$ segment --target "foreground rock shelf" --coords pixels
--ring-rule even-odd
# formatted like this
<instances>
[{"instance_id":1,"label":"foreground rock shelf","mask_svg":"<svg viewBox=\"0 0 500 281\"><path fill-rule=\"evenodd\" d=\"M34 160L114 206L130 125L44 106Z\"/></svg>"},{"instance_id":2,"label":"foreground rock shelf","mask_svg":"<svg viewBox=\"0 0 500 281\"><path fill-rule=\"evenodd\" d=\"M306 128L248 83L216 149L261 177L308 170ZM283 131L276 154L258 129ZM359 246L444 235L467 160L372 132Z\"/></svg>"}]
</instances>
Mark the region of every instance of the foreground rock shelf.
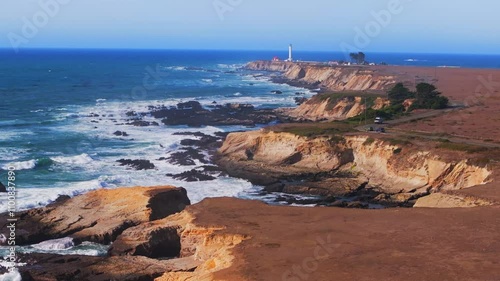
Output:
<instances>
[{"instance_id":1,"label":"foreground rock shelf","mask_svg":"<svg viewBox=\"0 0 500 281\"><path fill-rule=\"evenodd\" d=\"M251 201L232 198L206 199L199 204L188 206L179 213L162 218L149 212L144 222L127 228L115 238L108 257L63 256L40 254L31 254L21 259L28 264L20 269L24 280L233 280L465 280L493 280L500 275L498 256L500 245L497 240L500 223L498 205L478 208L357 210L332 208L302 208L270 206L258 201ZM170 208L180 202L184 205L183 189L161 187L157 188L124 188L102 192L93 192L65 201L72 204L72 215L78 216L86 213L90 207L100 209L103 205L76 205L91 201L98 194L102 204L109 204L111 199L117 201L107 211L94 213L96 221L108 221L112 218L126 221L135 216L135 212L124 214L119 197L137 198L134 208L154 211L160 206ZM169 193L168 197L176 198L181 193L180 200L163 201L161 205L151 204L151 200L142 200L147 194L156 199L158 194L163 198ZM53 212L62 212L68 205L53 206ZM80 230L89 233L96 229L88 227ZM169 259L161 258L166 255L174 255ZM477 233L481 233L481 239L477 239ZM53 237L62 236L52 232Z\"/></svg>"}]
</instances>

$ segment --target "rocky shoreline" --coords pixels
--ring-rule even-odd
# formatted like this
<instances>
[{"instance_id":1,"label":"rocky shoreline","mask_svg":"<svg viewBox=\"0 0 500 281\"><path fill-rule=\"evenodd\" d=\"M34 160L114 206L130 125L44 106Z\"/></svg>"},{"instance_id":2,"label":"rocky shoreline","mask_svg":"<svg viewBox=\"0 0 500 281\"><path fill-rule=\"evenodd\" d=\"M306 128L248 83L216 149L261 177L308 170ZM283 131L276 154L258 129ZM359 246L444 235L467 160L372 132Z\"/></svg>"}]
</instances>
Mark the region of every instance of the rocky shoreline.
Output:
<instances>
[{"instance_id":1,"label":"rocky shoreline","mask_svg":"<svg viewBox=\"0 0 500 281\"><path fill-rule=\"evenodd\" d=\"M413 207L419 198L431 194L432 180L421 181L417 184L404 181L413 175L397 176L395 181L389 181L382 188L376 181L373 185L373 176L350 169L347 165L356 165L355 156L343 146L329 146L331 141L313 137L311 141L300 141L292 145L294 149L286 148L289 154L282 157L278 165L272 161L254 161L255 148L249 143L244 152L239 152L237 159L227 153L228 147L235 146L241 148L241 144L231 144L231 140L226 140L227 134L208 135L193 130L177 134L188 137L182 140L179 152L172 153L169 157L161 157L157 160L183 166L192 166L196 163L202 164L190 170L176 174L165 174L170 178L191 182L210 181L226 175L247 180L254 185L263 186L261 196L273 195L275 204L326 206L352 208L374 208ZM241 125L251 127L268 124L272 122L297 122L295 116L303 116L308 119L307 111L312 114L308 121L325 116L326 108L322 103L330 103L313 97L310 101L304 103L299 107L285 113L278 110L264 109L257 109L250 105L240 104L212 105L206 108L196 101L183 102L174 107L151 107L145 112L128 112L130 125L141 126L160 122L169 125L185 125L190 127L232 125ZM274 79L284 79L289 82L308 83L291 79L286 74L297 65L255 62L246 66L250 69L273 71L284 71L284 76ZM359 114L363 109L361 102L354 99L358 105L348 104L341 106L343 100L335 101L336 105L329 114L338 118ZM117 163L139 170L156 168L151 162L139 159L119 159ZM486 180L488 172L478 172L480 179L468 185L479 184ZM312 164L301 167L297 166L296 162L303 162L303 157L309 157ZM387 103L382 98L376 98L373 107L377 108ZM240 133L243 138L252 139L251 133ZM282 141L291 137L283 133L277 141ZM143 117L152 117L159 121L145 121ZM401 147L390 146L389 150L401 150ZM326 162L328 166L318 167L319 162ZM403 187L390 189L388 185L397 186L402 184ZM115 135L127 135L127 132L115 132ZM259 141L264 145L270 140L263 139ZM382 180L386 175L382 172L378 177ZM300 152L305 145L309 152ZM443 164L438 170L453 164ZM309 83L310 88L318 85ZM269 155L276 153L268 150ZM316 108L314 113L310 108ZM315 146L314 141L320 145Z\"/></svg>"}]
</instances>

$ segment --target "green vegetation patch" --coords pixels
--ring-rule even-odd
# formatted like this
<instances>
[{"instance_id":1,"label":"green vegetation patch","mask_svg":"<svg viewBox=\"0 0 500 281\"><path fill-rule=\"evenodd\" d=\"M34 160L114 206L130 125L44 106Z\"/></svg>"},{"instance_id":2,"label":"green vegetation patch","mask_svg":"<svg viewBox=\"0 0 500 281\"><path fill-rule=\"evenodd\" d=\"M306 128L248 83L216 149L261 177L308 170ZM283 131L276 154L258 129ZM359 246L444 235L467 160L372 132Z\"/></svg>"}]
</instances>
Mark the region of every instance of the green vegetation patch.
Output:
<instances>
[{"instance_id":1,"label":"green vegetation patch","mask_svg":"<svg viewBox=\"0 0 500 281\"><path fill-rule=\"evenodd\" d=\"M438 148L451 150L456 151L461 151L469 153L475 153L484 152L490 150L486 147L479 146L473 145L460 143L446 142L442 142L436 147Z\"/></svg>"},{"instance_id":2,"label":"green vegetation patch","mask_svg":"<svg viewBox=\"0 0 500 281\"><path fill-rule=\"evenodd\" d=\"M365 142L362 144L366 146L367 145L369 145L375 142L375 139L370 137L368 138L367 138Z\"/></svg>"},{"instance_id":3,"label":"green vegetation patch","mask_svg":"<svg viewBox=\"0 0 500 281\"><path fill-rule=\"evenodd\" d=\"M266 128L266 130L277 132L284 132L306 137L329 136L334 141L341 140L336 138L344 134L344 133L355 132L355 126L345 122L329 122L325 123L301 123L281 124L274 126Z\"/></svg>"},{"instance_id":4,"label":"green vegetation patch","mask_svg":"<svg viewBox=\"0 0 500 281\"><path fill-rule=\"evenodd\" d=\"M410 145L413 143L408 140L409 139L392 138L388 138L390 139L385 139L389 144L394 146L401 145Z\"/></svg>"}]
</instances>

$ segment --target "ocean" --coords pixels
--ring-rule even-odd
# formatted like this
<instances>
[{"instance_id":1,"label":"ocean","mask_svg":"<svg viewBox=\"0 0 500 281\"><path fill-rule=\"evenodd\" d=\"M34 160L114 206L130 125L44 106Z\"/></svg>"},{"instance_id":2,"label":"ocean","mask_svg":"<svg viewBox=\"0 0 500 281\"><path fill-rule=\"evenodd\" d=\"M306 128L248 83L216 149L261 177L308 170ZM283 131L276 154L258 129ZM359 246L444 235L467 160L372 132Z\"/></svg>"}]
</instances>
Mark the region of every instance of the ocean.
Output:
<instances>
[{"instance_id":1,"label":"ocean","mask_svg":"<svg viewBox=\"0 0 500 281\"><path fill-rule=\"evenodd\" d=\"M195 100L206 106L212 103L250 103L257 107L271 108L294 105L295 92L305 92L309 97L315 93L300 88L274 84L266 77L241 69L247 62L277 56L286 57L288 52L258 51L107 50L23 50L17 54L10 50L0 50L0 160L0 181L6 184L6 169L14 165L17 173L16 184L18 188L17 207L22 210L43 206L51 202L61 195L73 196L94 189L128 186L172 185L185 187L193 204L207 197L230 196L259 199L259 188L244 180L228 177L220 177L213 181L198 183L179 181L165 175L169 173L180 173L194 167L179 166L156 160L176 152L184 136L173 135L177 132L198 131L208 134L249 129L242 126L190 128L179 126L138 127L124 125L127 111L144 111L150 106L170 106L182 102ZM398 65L500 68L500 56L417 54L380 54L367 54L367 60ZM156 170L136 171L119 165L116 161L123 158L149 160L156 166ZM295 59L325 61L345 58L339 53L311 52L295 52ZM0 213L7 210L7 194L0 194ZM130 136L114 136L115 131L126 131ZM282 95L272 94L274 90L283 91Z\"/></svg>"}]
</instances>

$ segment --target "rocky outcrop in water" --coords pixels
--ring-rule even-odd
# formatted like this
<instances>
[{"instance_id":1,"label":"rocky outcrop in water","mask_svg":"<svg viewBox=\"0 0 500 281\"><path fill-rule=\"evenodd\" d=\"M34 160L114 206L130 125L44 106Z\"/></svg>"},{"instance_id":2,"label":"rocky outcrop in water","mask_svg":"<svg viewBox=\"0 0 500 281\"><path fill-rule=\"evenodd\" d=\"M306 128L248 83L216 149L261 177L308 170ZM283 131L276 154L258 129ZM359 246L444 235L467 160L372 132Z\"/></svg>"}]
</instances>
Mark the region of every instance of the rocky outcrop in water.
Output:
<instances>
[{"instance_id":1,"label":"rocky outcrop in water","mask_svg":"<svg viewBox=\"0 0 500 281\"><path fill-rule=\"evenodd\" d=\"M128 166L133 168L137 170L148 170L155 169L155 167L153 163L152 163L148 160L137 160L125 159L124 159L117 160L118 164L119 162L121 166Z\"/></svg>"},{"instance_id":2,"label":"rocky outcrop in water","mask_svg":"<svg viewBox=\"0 0 500 281\"><path fill-rule=\"evenodd\" d=\"M122 136L126 137L130 135L129 134L125 132L119 131L117 131L113 133L115 136Z\"/></svg>"},{"instance_id":3,"label":"rocky outcrop in water","mask_svg":"<svg viewBox=\"0 0 500 281\"><path fill-rule=\"evenodd\" d=\"M216 179L216 177L209 174L203 171L195 169L191 169L193 170L183 172L178 174L167 174L167 176L169 176L175 179L179 180L183 180L188 182L203 181L211 181Z\"/></svg>"},{"instance_id":4,"label":"rocky outcrop in water","mask_svg":"<svg viewBox=\"0 0 500 281\"><path fill-rule=\"evenodd\" d=\"M175 107L162 107L156 108L152 107L150 114L157 119L161 119L163 124L168 125L185 125L193 127L208 126L206 125L215 126L233 125L254 126L257 124L267 124L276 120L276 115L272 110L262 109L255 109L252 105L244 104L236 104L216 105L209 109L205 109L199 102L193 101L184 103L180 103Z\"/></svg>"}]
</instances>

